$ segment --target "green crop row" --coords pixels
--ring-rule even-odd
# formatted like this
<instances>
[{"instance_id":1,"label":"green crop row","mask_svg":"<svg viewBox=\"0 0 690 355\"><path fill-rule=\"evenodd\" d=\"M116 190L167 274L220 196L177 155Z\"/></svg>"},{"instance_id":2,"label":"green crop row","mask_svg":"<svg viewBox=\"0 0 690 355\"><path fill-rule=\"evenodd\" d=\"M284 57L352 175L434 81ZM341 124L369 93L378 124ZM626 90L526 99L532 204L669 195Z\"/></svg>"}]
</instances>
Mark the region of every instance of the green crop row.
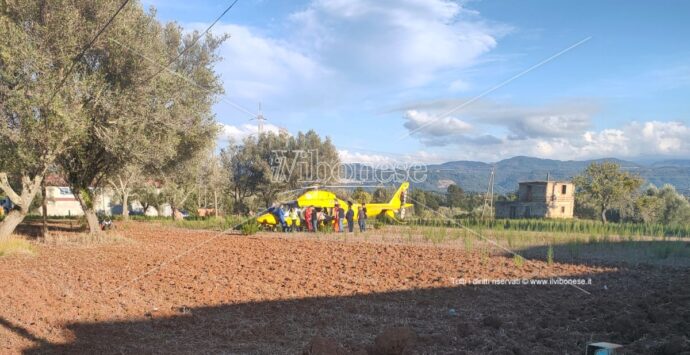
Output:
<instances>
[{"instance_id":1,"label":"green crop row","mask_svg":"<svg viewBox=\"0 0 690 355\"><path fill-rule=\"evenodd\" d=\"M676 225L629 223L604 223L596 221L580 220L556 220L534 219L499 219L491 220L469 219L432 219L413 218L405 220L408 225L443 227L458 227L463 226L475 229L486 229L500 231L520 231L553 232L583 234L630 236L677 237L690 237L690 225Z\"/></svg>"}]
</instances>

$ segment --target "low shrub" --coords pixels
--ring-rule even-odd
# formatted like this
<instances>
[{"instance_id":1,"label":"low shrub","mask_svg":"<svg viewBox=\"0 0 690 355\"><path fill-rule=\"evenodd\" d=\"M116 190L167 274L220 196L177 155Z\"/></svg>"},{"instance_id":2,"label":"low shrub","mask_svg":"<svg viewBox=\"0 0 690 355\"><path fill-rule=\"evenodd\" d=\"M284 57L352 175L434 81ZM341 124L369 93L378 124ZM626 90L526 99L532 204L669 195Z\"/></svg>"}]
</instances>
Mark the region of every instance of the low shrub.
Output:
<instances>
[{"instance_id":1,"label":"low shrub","mask_svg":"<svg viewBox=\"0 0 690 355\"><path fill-rule=\"evenodd\" d=\"M525 259L521 256L516 254L515 256L514 254L513 260L516 267L521 268L524 266Z\"/></svg>"},{"instance_id":2,"label":"low shrub","mask_svg":"<svg viewBox=\"0 0 690 355\"><path fill-rule=\"evenodd\" d=\"M551 245L549 245L547 251L547 263L549 266L553 265L554 261L554 253L553 246Z\"/></svg>"},{"instance_id":3,"label":"low shrub","mask_svg":"<svg viewBox=\"0 0 690 355\"><path fill-rule=\"evenodd\" d=\"M384 224L380 221L377 219L376 219L373 224L374 229L377 230L378 230L382 228Z\"/></svg>"},{"instance_id":4,"label":"low shrub","mask_svg":"<svg viewBox=\"0 0 690 355\"><path fill-rule=\"evenodd\" d=\"M241 225L240 230L243 235L252 235L256 234L259 230L259 226L258 222L254 219L250 219Z\"/></svg>"}]
</instances>

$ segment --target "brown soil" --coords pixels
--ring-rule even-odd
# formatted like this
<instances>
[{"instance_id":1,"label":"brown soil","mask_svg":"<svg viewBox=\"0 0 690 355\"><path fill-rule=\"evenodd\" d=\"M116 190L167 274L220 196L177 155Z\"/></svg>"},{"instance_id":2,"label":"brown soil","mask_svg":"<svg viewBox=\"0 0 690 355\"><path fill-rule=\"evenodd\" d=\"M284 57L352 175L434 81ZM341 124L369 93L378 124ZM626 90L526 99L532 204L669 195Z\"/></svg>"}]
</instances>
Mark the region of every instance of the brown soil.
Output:
<instances>
[{"instance_id":1,"label":"brown soil","mask_svg":"<svg viewBox=\"0 0 690 355\"><path fill-rule=\"evenodd\" d=\"M382 352L382 347L413 353L533 353L546 354L581 353L589 341L607 341L624 344L628 353L661 353L690 351L690 273L687 268L640 266L624 267L565 264L528 260L519 268L511 257L462 252L458 249L429 246L315 239L311 236L277 237L276 233L249 237L166 228L150 224L136 223L115 232L127 238L127 242L97 244L80 247L57 243L40 245L37 256L13 256L0 258L0 353L300 353L328 346L348 352ZM591 278L593 284L581 286L586 292L567 285L460 285L458 279L540 279L554 277Z\"/></svg>"}]
</instances>

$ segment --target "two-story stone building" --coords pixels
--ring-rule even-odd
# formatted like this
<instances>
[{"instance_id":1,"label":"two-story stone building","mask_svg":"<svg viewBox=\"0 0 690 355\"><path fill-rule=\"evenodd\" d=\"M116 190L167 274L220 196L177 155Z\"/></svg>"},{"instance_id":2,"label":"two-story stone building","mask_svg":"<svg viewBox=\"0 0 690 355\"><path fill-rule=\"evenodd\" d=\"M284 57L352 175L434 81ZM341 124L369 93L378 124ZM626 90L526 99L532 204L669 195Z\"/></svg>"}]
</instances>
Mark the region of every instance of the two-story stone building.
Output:
<instances>
[{"instance_id":1,"label":"two-story stone building","mask_svg":"<svg viewBox=\"0 0 690 355\"><path fill-rule=\"evenodd\" d=\"M496 202L495 213L495 218L573 218L574 208L574 183L563 181L531 181L533 182L519 182L518 197L516 201L500 201Z\"/></svg>"}]
</instances>

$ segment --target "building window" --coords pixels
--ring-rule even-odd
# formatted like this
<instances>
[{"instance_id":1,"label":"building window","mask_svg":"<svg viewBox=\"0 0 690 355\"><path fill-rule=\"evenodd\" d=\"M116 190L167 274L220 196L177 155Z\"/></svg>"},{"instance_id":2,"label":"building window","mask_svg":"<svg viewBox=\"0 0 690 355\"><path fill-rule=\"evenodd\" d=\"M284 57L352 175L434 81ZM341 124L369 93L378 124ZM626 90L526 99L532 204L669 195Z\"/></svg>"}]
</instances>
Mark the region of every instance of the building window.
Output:
<instances>
[{"instance_id":1,"label":"building window","mask_svg":"<svg viewBox=\"0 0 690 355\"><path fill-rule=\"evenodd\" d=\"M60 195L71 195L72 193L70 188L68 187L59 187Z\"/></svg>"},{"instance_id":2,"label":"building window","mask_svg":"<svg viewBox=\"0 0 690 355\"><path fill-rule=\"evenodd\" d=\"M561 213L565 214L563 213L565 213L565 208L563 205L561 208Z\"/></svg>"},{"instance_id":3,"label":"building window","mask_svg":"<svg viewBox=\"0 0 690 355\"><path fill-rule=\"evenodd\" d=\"M565 195L567 191L567 185L562 185L562 194Z\"/></svg>"}]
</instances>

